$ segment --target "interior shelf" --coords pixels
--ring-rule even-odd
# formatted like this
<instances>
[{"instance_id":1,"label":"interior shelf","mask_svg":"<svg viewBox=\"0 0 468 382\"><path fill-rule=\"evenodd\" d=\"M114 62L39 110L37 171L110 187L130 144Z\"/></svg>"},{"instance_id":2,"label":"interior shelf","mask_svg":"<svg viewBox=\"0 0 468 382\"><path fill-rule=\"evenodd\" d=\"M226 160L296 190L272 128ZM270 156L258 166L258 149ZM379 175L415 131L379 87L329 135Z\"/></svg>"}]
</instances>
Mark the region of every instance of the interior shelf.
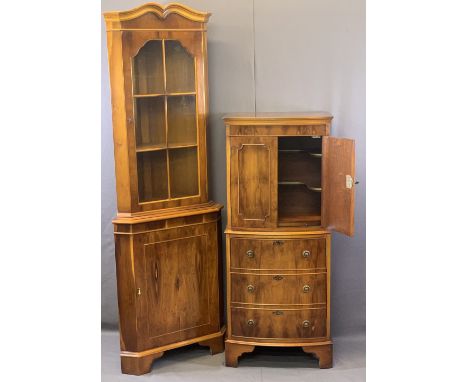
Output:
<instances>
[{"instance_id":1,"label":"interior shelf","mask_svg":"<svg viewBox=\"0 0 468 382\"><path fill-rule=\"evenodd\" d=\"M140 94L134 94L133 97L138 98L148 98L152 97L171 96L181 96L192 95L196 95L196 92L169 92L167 93L160 93Z\"/></svg>"},{"instance_id":2,"label":"interior shelf","mask_svg":"<svg viewBox=\"0 0 468 382\"><path fill-rule=\"evenodd\" d=\"M177 149L188 148L197 147L197 143L192 143L194 144L171 144L167 146L163 144L159 145L146 145L135 148L137 153L143 152L147 152L164 150L169 149Z\"/></svg>"},{"instance_id":3,"label":"interior shelf","mask_svg":"<svg viewBox=\"0 0 468 382\"><path fill-rule=\"evenodd\" d=\"M311 226L320 225L321 221L321 215L295 215L293 216L283 216L279 217L278 221L278 225L282 227L307 226L309 225Z\"/></svg>"},{"instance_id":4,"label":"interior shelf","mask_svg":"<svg viewBox=\"0 0 468 382\"><path fill-rule=\"evenodd\" d=\"M166 145L162 144L159 144L155 145L147 145L137 146L136 151L137 153L142 152L146 152L155 151L164 150L167 148Z\"/></svg>"},{"instance_id":5,"label":"interior shelf","mask_svg":"<svg viewBox=\"0 0 468 382\"><path fill-rule=\"evenodd\" d=\"M322 156L322 154L321 153L317 153L306 151L308 150L294 149L279 149L278 151L281 153L305 153L312 157L317 158L321 158Z\"/></svg>"},{"instance_id":6,"label":"interior shelf","mask_svg":"<svg viewBox=\"0 0 468 382\"><path fill-rule=\"evenodd\" d=\"M312 187L306 184L306 183L295 181L279 181L278 183L279 185L294 186L304 186L309 190L313 192L321 192L323 188L319 187Z\"/></svg>"},{"instance_id":7,"label":"interior shelf","mask_svg":"<svg viewBox=\"0 0 468 382\"><path fill-rule=\"evenodd\" d=\"M197 147L197 143L191 143L187 144L183 143L184 144L169 144L168 147L170 149L177 149L186 148Z\"/></svg>"}]
</instances>

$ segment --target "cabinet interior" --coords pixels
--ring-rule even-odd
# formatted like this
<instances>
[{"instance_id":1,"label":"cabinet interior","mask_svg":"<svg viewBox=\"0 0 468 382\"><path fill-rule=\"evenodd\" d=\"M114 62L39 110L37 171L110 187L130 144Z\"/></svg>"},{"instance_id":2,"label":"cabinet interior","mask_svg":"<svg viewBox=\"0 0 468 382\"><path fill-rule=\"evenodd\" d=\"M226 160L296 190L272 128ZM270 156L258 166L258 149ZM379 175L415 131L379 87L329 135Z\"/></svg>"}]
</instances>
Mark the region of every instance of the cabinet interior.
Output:
<instances>
[{"instance_id":1,"label":"cabinet interior","mask_svg":"<svg viewBox=\"0 0 468 382\"><path fill-rule=\"evenodd\" d=\"M299 137L278 137L278 226L282 227L307 226L321 226L321 198L322 184L321 180L322 154L322 137L303 136Z\"/></svg>"},{"instance_id":2,"label":"cabinet interior","mask_svg":"<svg viewBox=\"0 0 468 382\"><path fill-rule=\"evenodd\" d=\"M133 59L132 73L135 122L135 138L137 161L139 203L195 196L199 194L198 173L198 130L197 121L195 63L194 57L176 40L151 40L144 45Z\"/></svg>"}]
</instances>

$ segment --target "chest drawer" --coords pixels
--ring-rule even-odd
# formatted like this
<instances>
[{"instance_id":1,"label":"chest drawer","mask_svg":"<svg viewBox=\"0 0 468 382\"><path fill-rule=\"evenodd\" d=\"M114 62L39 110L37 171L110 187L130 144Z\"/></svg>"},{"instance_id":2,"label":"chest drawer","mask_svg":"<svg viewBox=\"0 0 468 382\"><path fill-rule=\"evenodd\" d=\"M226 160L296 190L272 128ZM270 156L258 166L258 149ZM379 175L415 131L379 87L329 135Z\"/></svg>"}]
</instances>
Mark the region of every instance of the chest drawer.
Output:
<instances>
[{"instance_id":1,"label":"chest drawer","mask_svg":"<svg viewBox=\"0 0 468 382\"><path fill-rule=\"evenodd\" d=\"M326 308L310 309L257 309L231 308L231 324L233 337L250 337L270 339L296 339L326 337Z\"/></svg>"},{"instance_id":2,"label":"chest drawer","mask_svg":"<svg viewBox=\"0 0 468 382\"><path fill-rule=\"evenodd\" d=\"M326 273L308 274L265 274L243 273L231 273L231 301L234 302L258 304L317 304L321 303L325 304L327 300L326 292L327 288L326 277Z\"/></svg>"},{"instance_id":3,"label":"chest drawer","mask_svg":"<svg viewBox=\"0 0 468 382\"><path fill-rule=\"evenodd\" d=\"M281 269L285 270L302 269L326 269L326 241L324 238L310 239L260 239L232 238L230 242L231 264L231 268L256 269Z\"/></svg>"}]
</instances>

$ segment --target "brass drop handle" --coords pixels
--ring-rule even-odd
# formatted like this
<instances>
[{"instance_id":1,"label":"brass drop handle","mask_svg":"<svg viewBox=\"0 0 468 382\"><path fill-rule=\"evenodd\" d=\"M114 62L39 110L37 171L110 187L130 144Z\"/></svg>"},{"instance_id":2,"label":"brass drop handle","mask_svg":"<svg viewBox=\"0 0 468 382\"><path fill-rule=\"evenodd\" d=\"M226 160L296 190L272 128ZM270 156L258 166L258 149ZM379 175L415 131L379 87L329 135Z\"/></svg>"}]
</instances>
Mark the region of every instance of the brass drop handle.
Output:
<instances>
[{"instance_id":1,"label":"brass drop handle","mask_svg":"<svg viewBox=\"0 0 468 382\"><path fill-rule=\"evenodd\" d=\"M248 285L247 287L247 291L250 293L253 293L255 289L256 288L252 285Z\"/></svg>"},{"instance_id":2,"label":"brass drop handle","mask_svg":"<svg viewBox=\"0 0 468 382\"><path fill-rule=\"evenodd\" d=\"M246 252L246 256L249 258L253 258L255 255L255 254L253 250L249 250Z\"/></svg>"},{"instance_id":3,"label":"brass drop handle","mask_svg":"<svg viewBox=\"0 0 468 382\"><path fill-rule=\"evenodd\" d=\"M248 325L250 326L254 326L255 325L255 321L253 319L249 319L247 322Z\"/></svg>"},{"instance_id":4,"label":"brass drop handle","mask_svg":"<svg viewBox=\"0 0 468 382\"><path fill-rule=\"evenodd\" d=\"M302 253L302 256L305 258L309 258L310 256L310 251L306 250L305 249Z\"/></svg>"},{"instance_id":5,"label":"brass drop handle","mask_svg":"<svg viewBox=\"0 0 468 382\"><path fill-rule=\"evenodd\" d=\"M310 321L308 320L304 320L302 324L303 327L306 328L310 327Z\"/></svg>"},{"instance_id":6,"label":"brass drop handle","mask_svg":"<svg viewBox=\"0 0 468 382\"><path fill-rule=\"evenodd\" d=\"M303 291L304 293L308 293L310 290L310 286L308 285L304 285L303 287Z\"/></svg>"}]
</instances>

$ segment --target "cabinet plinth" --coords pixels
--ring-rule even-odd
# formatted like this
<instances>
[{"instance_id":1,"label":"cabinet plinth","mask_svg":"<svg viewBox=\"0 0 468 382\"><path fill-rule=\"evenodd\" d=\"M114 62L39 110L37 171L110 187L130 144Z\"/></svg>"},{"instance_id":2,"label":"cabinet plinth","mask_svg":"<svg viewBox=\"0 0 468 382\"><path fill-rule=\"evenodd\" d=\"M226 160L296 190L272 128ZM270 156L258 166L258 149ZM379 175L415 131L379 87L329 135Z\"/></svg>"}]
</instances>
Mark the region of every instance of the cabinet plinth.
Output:
<instances>
[{"instance_id":1,"label":"cabinet plinth","mask_svg":"<svg viewBox=\"0 0 468 382\"><path fill-rule=\"evenodd\" d=\"M256 115L242 114L226 116L227 182L228 196L226 238L227 306L226 366L237 367L240 355L253 351L255 346L298 347L318 358L320 368L332 368L332 343L330 329L330 313L331 231L335 230L351 236L354 232L354 140L328 137L332 117L327 113L292 114L265 113Z\"/></svg>"},{"instance_id":2,"label":"cabinet plinth","mask_svg":"<svg viewBox=\"0 0 468 382\"><path fill-rule=\"evenodd\" d=\"M162 356L165 351L194 343L199 343L210 348L212 354L222 351L224 338L221 245L221 205L209 201L207 181L206 124L208 97L206 25L210 15L176 3L164 5L149 3L128 11L105 13L110 74L118 215L114 220L115 248L120 329L122 373L139 375L150 372L153 361Z\"/></svg>"}]
</instances>

